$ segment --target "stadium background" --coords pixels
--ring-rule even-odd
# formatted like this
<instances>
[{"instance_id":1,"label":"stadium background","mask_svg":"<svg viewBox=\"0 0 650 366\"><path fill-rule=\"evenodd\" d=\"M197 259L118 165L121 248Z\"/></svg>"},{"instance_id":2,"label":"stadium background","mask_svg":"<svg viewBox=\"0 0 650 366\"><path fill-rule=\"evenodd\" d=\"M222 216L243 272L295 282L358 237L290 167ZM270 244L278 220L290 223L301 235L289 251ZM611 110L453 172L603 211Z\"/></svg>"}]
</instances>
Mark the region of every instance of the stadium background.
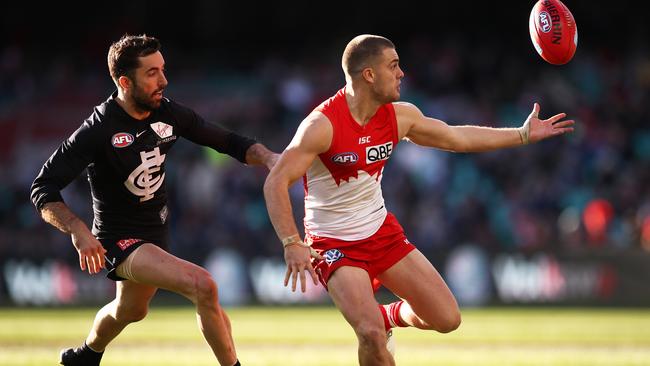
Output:
<instances>
[{"instance_id":1,"label":"stadium background","mask_svg":"<svg viewBox=\"0 0 650 366\"><path fill-rule=\"evenodd\" d=\"M12 4L0 16L0 304L21 306L102 304L113 296L112 282L80 272L69 238L42 222L29 201L29 187L44 160L114 89L105 64L108 45L125 33L146 33L161 38L170 83L165 95L194 108L207 119L256 138L278 152L287 144L298 123L312 108L344 84L339 57L347 41L361 32L385 35L396 43L405 75L402 99L417 104L425 113L453 124L470 123L498 126L519 126L537 100L545 117L564 111L578 122L575 134L532 146L480 154L453 154L400 144L386 170L383 184L387 207L399 217L409 237L443 274L463 306L512 305L650 306L650 158L648 25L642 12L634 12L635 2L602 3L567 1L578 23L579 45L574 61L562 67L545 64L535 53L528 35L528 14L534 2L430 2L426 4L360 1L351 3L277 3L186 1L182 3L114 1L66 8L66 4ZM238 163L181 141L167 160L170 196L173 254L210 268L220 284L221 301L230 305L328 302L321 288L311 288L307 296L291 294L280 285L284 270L282 251L267 217L261 189L266 172L244 168ZM67 203L90 224L92 218L87 183L83 175L63 193ZM298 184L291 189L297 218L302 217L302 187ZM179 298L159 293L158 301L173 303Z\"/></svg>"}]
</instances>

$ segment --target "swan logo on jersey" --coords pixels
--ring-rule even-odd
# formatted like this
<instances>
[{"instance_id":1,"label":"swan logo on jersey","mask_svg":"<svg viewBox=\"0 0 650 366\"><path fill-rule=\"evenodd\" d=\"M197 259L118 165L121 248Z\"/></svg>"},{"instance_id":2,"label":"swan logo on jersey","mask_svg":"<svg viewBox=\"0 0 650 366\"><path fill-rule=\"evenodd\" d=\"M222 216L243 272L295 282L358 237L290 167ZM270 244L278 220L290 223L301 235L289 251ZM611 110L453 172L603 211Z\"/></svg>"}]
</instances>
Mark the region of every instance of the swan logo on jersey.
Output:
<instances>
[{"instance_id":1,"label":"swan logo on jersey","mask_svg":"<svg viewBox=\"0 0 650 366\"><path fill-rule=\"evenodd\" d=\"M134 142L134 138L131 134L124 132L120 132L115 134L111 137L111 141L112 145L116 148L122 148L126 147L130 145Z\"/></svg>"},{"instance_id":2,"label":"swan logo on jersey","mask_svg":"<svg viewBox=\"0 0 650 366\"><path fill-rule=\"evenodd\" d=\"M366 147L366 164L370 164L381 161L386 160L389 158L393 150L393 142L388 142L383 144L374 146Z\"/></svg>"},{"instance_id":3,"label":"swan logo on jersey","mask_svg":"<svg viewBox=\"0 0 650 366\"><path fill-rule=\"evenodd\" d=\"M358 160L358 156L359 155L354 152L345 152L334 155L331 159L332 161L333 162L340 165L351 165L355 164Z\"/></svg>"},{"instance_id":4,"label":"swan logo on jersey","mask_svg":"<svg viewBox=\"0 0 650 366\"><path fill-rule=\"evenodd\" d=\"M326 261L328 265L330 265L335 262L344 257L343 253L337 249L331 249L326 251L323 255L323 256Z\"/></svg>"},{"instance_id":5,"label":"swan logo on jersey","mask_svg":"<svg viewBox=\"0 0 650 366\"><path fill-rule=\"evenodd\" d=\"M165 173L154 175L160 171L166 156L165 154L160 154L160 149L157 147L149 152L140 152L141 163L128 177L124 184L129 191L135 195L140 197L140 203L152 199L156 191L162 186L165 177Z\"/></svg>"}]
</instances>

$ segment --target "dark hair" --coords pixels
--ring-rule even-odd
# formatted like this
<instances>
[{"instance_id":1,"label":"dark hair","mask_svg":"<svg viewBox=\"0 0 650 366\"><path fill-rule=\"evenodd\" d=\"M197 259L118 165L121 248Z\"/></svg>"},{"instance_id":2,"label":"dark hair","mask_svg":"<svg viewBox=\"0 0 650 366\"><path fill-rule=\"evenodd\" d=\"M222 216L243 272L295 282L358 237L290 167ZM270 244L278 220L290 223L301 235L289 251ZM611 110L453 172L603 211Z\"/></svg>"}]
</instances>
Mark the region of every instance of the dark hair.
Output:
<instances>
[{"instance_id":1,"label":"dark hair","mask_svg":"<svg viewBox=\"0 0 650 366\"><path fill-rule=\"evenodd\" d=\"M388 39L384 37L375 35L364 34L356 37L349 42L344 50L342 58L342 65L344 72L348 75L353 76L361 72L364 68L368 66L372 59L381 55L385 48L390 48L395 49L394 44Z\"/></svg>"},{"instance_id":2,"label":"dark hair","mask_svg":"<svg viewBox=\"0 0 650 366\"><path fill-rule=\"evenodd\" d=\"M122 38L110 46L108 54L108 66L110 74L115 82L122 76L126 76L134 80L134 70L140 66L139 57L144 57L159 51L161 46L158 39L143 34L136 36L125 34Z\"/></svg>"}]
</instances>

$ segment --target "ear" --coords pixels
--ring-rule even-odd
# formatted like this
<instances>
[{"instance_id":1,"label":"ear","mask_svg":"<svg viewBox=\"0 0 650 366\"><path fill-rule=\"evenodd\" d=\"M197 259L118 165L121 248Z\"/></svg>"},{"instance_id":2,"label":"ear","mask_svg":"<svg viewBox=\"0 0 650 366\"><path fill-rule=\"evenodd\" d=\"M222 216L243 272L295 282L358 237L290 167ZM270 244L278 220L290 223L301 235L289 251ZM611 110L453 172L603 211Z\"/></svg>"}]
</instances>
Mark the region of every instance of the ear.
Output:
<instances>
[{"instance_id":1,"label":"ear","mask_svg":"<svg viewBox=\"0 0 650 366\"><path fill-rule=\"evenodd\" d=\"M125 91L129 90L131 86L131 81L128 77L124 76L120 76L118 79L118 86L122 88Z\"/></svg>"},{"instance_id":2,"label":"ear","mask_svg":"<svg viewBox=\"0 0 650 366\"><path fill-rule=\"evenodd\" d=\"M369 67L362 69L361 75L363 79L370 83L374 83L374 71Z\"/></svg>"}]
</instances>

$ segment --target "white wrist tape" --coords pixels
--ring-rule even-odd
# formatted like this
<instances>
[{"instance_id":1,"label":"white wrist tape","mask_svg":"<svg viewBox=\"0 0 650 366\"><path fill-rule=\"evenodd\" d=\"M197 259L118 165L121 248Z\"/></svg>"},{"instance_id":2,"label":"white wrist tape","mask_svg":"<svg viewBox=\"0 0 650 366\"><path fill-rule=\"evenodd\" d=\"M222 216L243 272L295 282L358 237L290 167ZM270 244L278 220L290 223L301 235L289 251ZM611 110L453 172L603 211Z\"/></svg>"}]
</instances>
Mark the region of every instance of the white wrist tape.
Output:
<instances>
[{"instance_id":1,"label":"white wrist tape","mask_svg":"<svg viewBox=\"0 0 650 366\"><path fill-rule=\"evenodd\" d=\"M525 145L529 143L529 135L530 125L529 121L525 121L527 122L522 126L517 129L517 130L519 134L523 145Z\"/></svg>"},{"instance_id":2,"label":"white wrist tape","mask_svg":"<svg viewBox=\"0 0 650 366\"><path fill-rule=\"evenodd\" d=\"M304 243L300 238L299 234L295 234L293 235L285 238L281 240L283 245L283 247L285 247L296 244L301 246L308 247L309 247L309 245Z\"/></svg>"}]
</instances>

